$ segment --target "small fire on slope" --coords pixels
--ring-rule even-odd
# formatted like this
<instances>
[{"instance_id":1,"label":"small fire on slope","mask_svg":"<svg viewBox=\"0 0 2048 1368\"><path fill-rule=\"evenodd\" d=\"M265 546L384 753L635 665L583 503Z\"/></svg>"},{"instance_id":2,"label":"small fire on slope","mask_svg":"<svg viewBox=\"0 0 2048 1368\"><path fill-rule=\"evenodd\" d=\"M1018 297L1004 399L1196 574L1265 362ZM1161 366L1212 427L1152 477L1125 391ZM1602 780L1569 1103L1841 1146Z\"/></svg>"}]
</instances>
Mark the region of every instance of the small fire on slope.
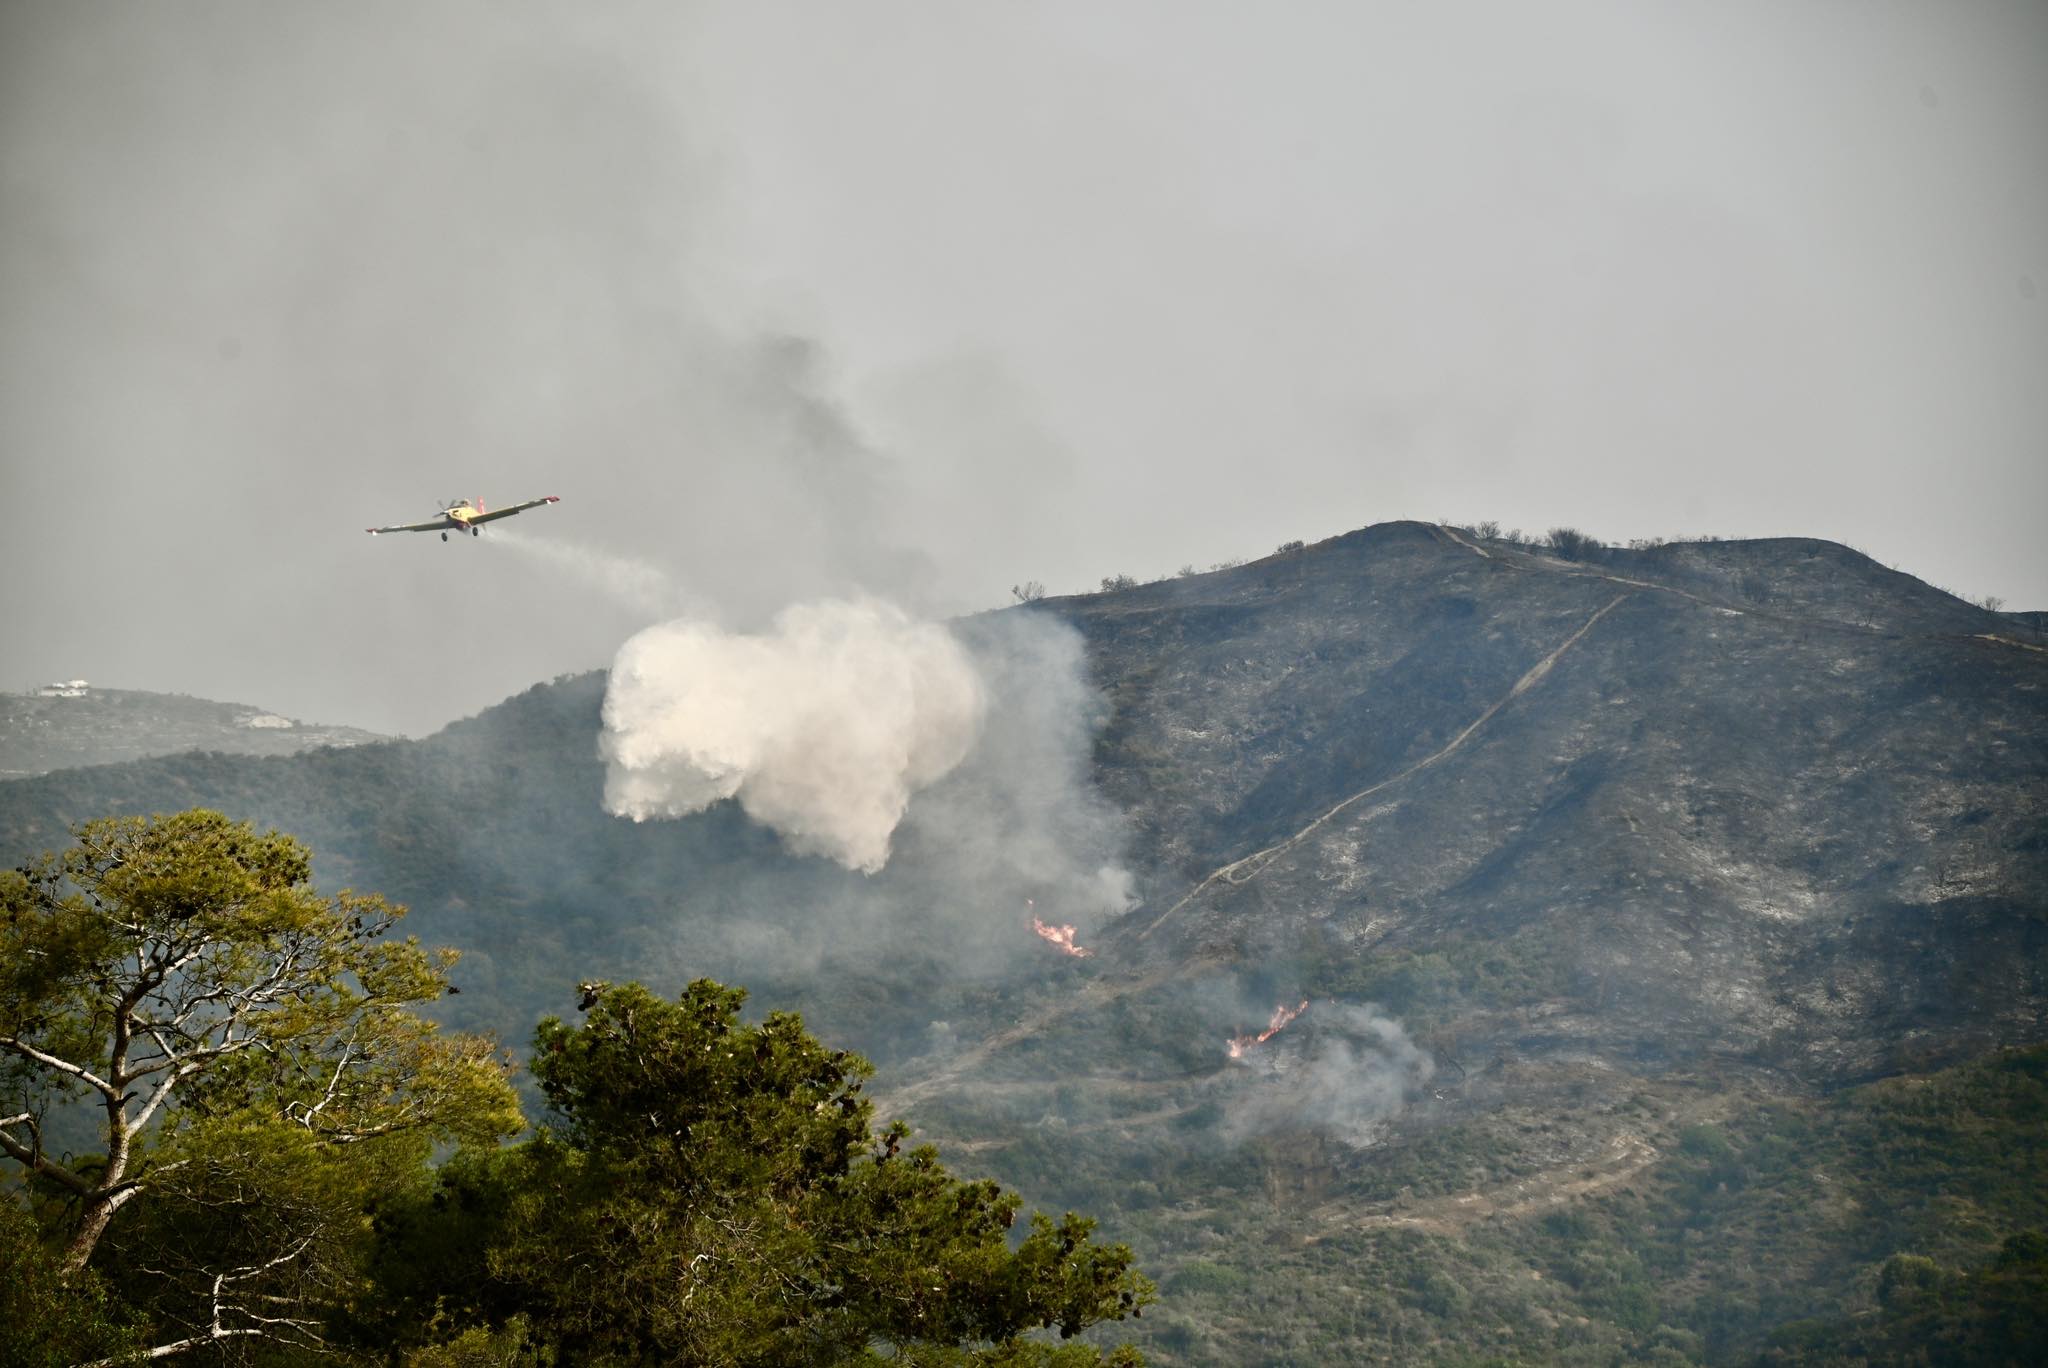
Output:
<instances>
[{"instance_id":1,"label":"small fire on slope","mask_svg":"<svg viewBox=\"0 0 2048 1368\"><path fill-rule=\"evenodd\" d=\"M1093 951L1075 943L1077 928L1072 925L1051 926L1040 920L1035 913L1035 903L1027 898L1030 924L1034 933L1066 954L1078 958L1090 957Z\"/></svg>"},{"instance_id":2,"label":"small fire on slope","mask_svg":"<svg viewBox=\"0 0 2048 1368\"><path fill-rule=\"evenodd\" d=\"M1228 1042L1228 1052L1231 1059L1242 1058L1249 1049L1270 1039L1298 1017L1309 1007L1309 1001L1305 998L1298 1006L1291 1009L1284 1004L1277 1005L1267 1028L1260 1032L1234 1036Z\"/></svg>"}]
</instances>

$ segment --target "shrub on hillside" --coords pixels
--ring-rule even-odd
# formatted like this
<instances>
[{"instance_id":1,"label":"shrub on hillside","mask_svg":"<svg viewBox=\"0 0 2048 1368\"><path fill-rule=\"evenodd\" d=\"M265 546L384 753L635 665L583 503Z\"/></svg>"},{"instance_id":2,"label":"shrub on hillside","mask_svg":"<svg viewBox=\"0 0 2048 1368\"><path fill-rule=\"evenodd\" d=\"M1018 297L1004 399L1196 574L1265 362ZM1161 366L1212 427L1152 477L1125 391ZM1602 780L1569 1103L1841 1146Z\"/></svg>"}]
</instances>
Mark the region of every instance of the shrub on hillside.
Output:
<instances>
[{"instance_id":1,"label":"shrub on hillside","mask_svg":"<svg viewBox=\"0 0 2048 1368\"><path fill-rule=\"evenodd\" d=\"M1583 561L1596 559L1606 549L1603 543L1591 536L1569 527L1559 527L1549 530L1547 541L1549 549L1560 558L1569 561Z\"/></svg>"}]
</instances>

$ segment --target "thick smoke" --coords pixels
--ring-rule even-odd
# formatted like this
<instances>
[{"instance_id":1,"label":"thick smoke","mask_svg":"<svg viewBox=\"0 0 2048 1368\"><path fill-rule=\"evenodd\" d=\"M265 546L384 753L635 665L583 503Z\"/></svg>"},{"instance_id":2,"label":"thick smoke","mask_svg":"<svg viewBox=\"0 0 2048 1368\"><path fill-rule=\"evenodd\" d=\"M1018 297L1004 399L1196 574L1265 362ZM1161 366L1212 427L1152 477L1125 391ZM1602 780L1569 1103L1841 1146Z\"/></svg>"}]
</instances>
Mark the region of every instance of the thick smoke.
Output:
<instances>
[{"instance_id":1,"label":"thick smoke","mask_svg":"<svg viewBox=\"0 0 2048 1368\"><path fill-rule=\"evenodd\" d=\"M944 626L918 621L879 599L864 598L791 605L762 634L735 634L703 621L679 620L646 629L623 645L614 664L603 712L607 810L639 820L693 814L724 798L736 798L751 817L777 831L793 851L826 856L851 869L875 874L888 862L893 834L915 794L956 768L979 736L986 708L985 687L965 649Z\"/></svg>"},{"instance_id":2,"label":"thick smoke","mask_svg":"<svg viewBox=\"0 0 2048 1368\"><path fill-rule=\"evenodd\" d=\"M1376 1143L1387 1124L1426 1084L1434 1072L1433 1059L1410 1039L1402 1026L1373 1007L1319 1001L1313 1004L1314 1024L1299 1047L1286 1048L1284 1035L1248 1054L1243 1063L1256 1074L1253 1085L1234 1096L1227 1105L1222 1134L1233 1142L1272 1132L1316 1130L1357 1149Z\"/></svg>"},{"instance_id":3,"label":"thick smoke","mask_svg":"<svg viewBox=\"0 0 2048 1368\"><path fill-rule=\"evenodd\" d=\"M683 817L730 797L795 853L820 855L868 878L758 862L721 867L717 898L701 893L678 951L698 973L708 957L731 976L805 972L828 960L855 961L912 950L954 971L979 972L1046 948L1028 932L1027 898L1050 920L1091 930L1131 901L1120 815L1093 790L1089 759L1104 707L1089 683L1081 635L1049 612L1009 610L941 623L930 562L897 534L902 497L893 462L836 396L824 350L809 340L781 335L734 348L694 375L704 405L725 415L715 429L748 459L733 468L770 471L805 499L777 501L791 555L753 556L763 572L744 594L713 584L717 615L695 604L634 636L616 655L603 714L607 810L636 819ZM663 589L619 572L632 568L586 557L564 567L618 594ZM698 502L719 504L715 486Z\"/></svg>"},{"instance_id":4,"label":"thick smoke","mask_svg":"<svg viewBox=\"0 0 2048 1368\"><path fill-rule=\"evenodd\" d=\"M956 891L1020 917L1021 899L1034 898L1038 912L1054 923L1079 922L1085 932L1132 904L1132 878L1123 867L1122 818L1091 784L1089 761L1095 731L1104 719L1104 705L1088 681L1083 641L1076 629L1048 613L1014 611L985 615L958 625L989 692L990 716L979 743L957 770L912 805L906 824L924 860L945 870Z\"/></svg>"}]
</instances>

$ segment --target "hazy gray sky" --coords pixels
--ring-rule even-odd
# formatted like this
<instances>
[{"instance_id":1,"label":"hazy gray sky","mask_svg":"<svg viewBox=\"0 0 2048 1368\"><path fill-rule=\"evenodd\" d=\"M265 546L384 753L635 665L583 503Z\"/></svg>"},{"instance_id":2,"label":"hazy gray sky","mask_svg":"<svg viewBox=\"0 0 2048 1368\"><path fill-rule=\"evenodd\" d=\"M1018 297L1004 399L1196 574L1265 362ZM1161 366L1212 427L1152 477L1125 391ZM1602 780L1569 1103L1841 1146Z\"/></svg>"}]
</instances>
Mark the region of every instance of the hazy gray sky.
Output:
<instances>
[{"instance_id":1,"label":"hazy gray sky","mask_svg":"<svg viewBox=\"0 0 2048 1368\"><path fill-rule=\"evenodd\" d=\"M786 601L862 583L930 612L991 606L1024 578L1075 591L1110 573L1163 574L1399 516L1575 526L1607 538L1704 533L1833 537L1955 591L2048 609L2048 7L2038 3L1355 4L1042 3L572 4L13 3L0 4L0 599L7 689L62 675L253 702L302 717L420 733L553 674L597 666L666 602L748 625ZM362 535L461 494L505 501L563 497L468 544Z\"/></svg>"}]
</instances>

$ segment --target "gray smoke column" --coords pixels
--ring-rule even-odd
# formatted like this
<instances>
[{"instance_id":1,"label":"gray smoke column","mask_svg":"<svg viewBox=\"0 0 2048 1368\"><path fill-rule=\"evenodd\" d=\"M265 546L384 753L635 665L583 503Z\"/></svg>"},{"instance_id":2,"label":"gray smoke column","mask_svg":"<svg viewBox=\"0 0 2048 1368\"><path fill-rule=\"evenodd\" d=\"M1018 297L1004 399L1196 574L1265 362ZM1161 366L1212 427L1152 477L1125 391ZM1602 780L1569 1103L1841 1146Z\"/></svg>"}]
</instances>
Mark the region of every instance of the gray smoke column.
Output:
<instances>
[{"instance_id":1,"label":"gray smoke column","mask_svg":"<svg viewBox=\"0 0 2048 1368\"><path fill-rule=\"evenodd\" d=\"M1125 835L1122 817L1094 786L1091 767L1092 743L1109 710L1089 681L1085 646L1079 631L1050 612L1011 609L966 619L954 624L989 692L989 720L972 754L957 770L912 806L906 822L927 861L948 866L959 897L1001 907L1015 923L1025 896L1036 898L1039 912L1054 923L1079 922L1086 933L1131 906L1133 879L1123 865Z\"/></svg>"},{"instance_id":2,"label":"gray smoke column","mask_svg":"<svg viewBox=\"0 0 2048 1368\"><path fill-rule=\"evenodd\" d=\"M1256 1082L1225 1105L1224 1137L1236 1143L1257 1134L1291 1130L1318 1130L1356 1149L1376 1144L1387 1124L1419 1092L1435 1072L1432 1057L1414 1043L1400 1023L1381 1014L1375 1006L1314 1002L1315 1032L1305 1050L1286 1049L1284 1035L1246 1055L1243 1064L1259 1075Z\"/></svg>"},{"instance_id":3,"label":"gray smoke column","mask_svg":"<svg viewBox=\"0 0 2048 1368\"><path fill-rule=\"evenodd\" d=\"M793 604L762 634L733 633L706 621L678 620L648 628L624 643L613 665L603 711L607 810L636 820L685 816L730 797L798 852L826 856L848 868L872 874L888 863L893 835L914 794L948 775L974 747L987 709L986 689L968 652L944 626L917 620L878 598Z\"/></svg>"}]
</instances>

